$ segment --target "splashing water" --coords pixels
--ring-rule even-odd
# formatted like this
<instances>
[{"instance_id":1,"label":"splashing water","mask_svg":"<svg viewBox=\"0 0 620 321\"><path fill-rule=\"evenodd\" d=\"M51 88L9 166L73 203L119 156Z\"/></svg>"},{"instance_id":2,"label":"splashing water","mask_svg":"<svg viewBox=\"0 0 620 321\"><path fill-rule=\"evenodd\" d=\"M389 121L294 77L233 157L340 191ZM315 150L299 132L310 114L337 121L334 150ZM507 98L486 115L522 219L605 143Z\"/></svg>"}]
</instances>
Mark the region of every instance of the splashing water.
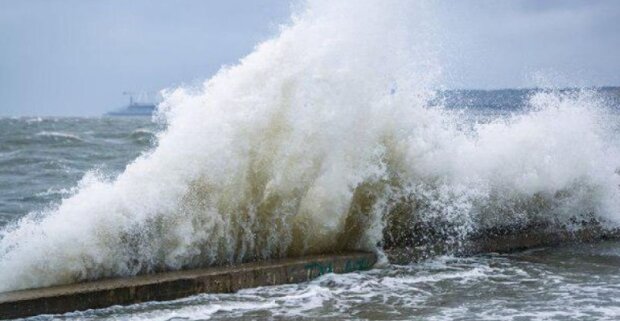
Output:
<instances>
[{"instance_id":1,"label":"splashing water","mask_svg":"<svg viewBox=\"0 0 620 321\"><path fill-rule=\"evenodd\" d=\"M0 233L0 291L74 282L82 280L348 249L376 250L385 230L406 229L408 221L447 221L459 227L457 233L464 236L479 228L546 218L563 221L575 217L595 217L611 225L618 221L618 151L609 128L605 127L605 105L594 92L539 92L530 98L530 112L477 125L463 131L459 115L429 104L440 81L441 69L436 57L431 6L422 2L414 4L397 1L338 2L319 0L309 2L275 38L261 44L237 65L224 68L200 88L180 88L167 93L158 117L168 125L158 136L158 146L133 162L113 181L91 173L85 176L74 194L53 210L28 216Z\"/></svg>"}]
</instances>

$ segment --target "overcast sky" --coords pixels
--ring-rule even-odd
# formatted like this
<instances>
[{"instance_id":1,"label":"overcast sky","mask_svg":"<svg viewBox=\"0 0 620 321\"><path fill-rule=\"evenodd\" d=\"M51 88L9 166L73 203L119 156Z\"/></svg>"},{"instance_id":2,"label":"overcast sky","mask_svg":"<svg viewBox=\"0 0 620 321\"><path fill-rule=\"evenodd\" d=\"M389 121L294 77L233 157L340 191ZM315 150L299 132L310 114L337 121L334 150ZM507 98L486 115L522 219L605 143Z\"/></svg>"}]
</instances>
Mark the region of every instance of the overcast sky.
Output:
<instances>
[{"instance_id":1,"label":"overcast sky","mask_svg":"<svg viewBox=\"0 0 620 321\"><path fill-rule=\"evenodd\" d=\"M128 103L123 91L156 91L164 88L197 82L208 78L223 64L232 64L251 51L255 44L277 33L278 25L288 22L291 5L288 0L264 0L258 1L236 0L219 1L193 0L176 1L124 0L0 0L0 116L49 115L98 115ZM527 87L550 83L560 86L587 86L620 85L620 1L564 0L474 1L444 1L437 5L438 19L446 86L450 88L490 88Z\"/></svg>"}]
</instances>

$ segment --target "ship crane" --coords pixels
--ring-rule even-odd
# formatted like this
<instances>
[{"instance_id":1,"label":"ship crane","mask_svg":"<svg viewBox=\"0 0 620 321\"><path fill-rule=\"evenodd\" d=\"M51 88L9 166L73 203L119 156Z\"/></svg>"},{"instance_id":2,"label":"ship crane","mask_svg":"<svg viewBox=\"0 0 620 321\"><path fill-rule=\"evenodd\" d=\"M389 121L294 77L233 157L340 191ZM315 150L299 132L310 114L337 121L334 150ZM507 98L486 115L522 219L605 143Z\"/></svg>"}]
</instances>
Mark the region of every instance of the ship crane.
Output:
<instances>
[{"instance_id":1,"label":"ship crane","mask_svg":"<svg viewBox=\"0 0 620 321\"><path fill-rule=\"evenodd\" d=\"M125 96L129 96L129 106L130 106L134 105L135 101L134 103L134 99L133 97L135 93L133 92L128 91L124 91L122 94Z\"/></svg>"},{"instance_id":2,"label":"ship crane","mask_svg":"<svg viewBox=\"0 0 620 321\"><path fill-rule=\"evenodd\" d=\"M150 93L146 92L142 92L138 93L130 91L124 91L122 94L126 96L129 96L129 106L138 105L140 101L146 101ZM135 96L138 96L138 100L134 99Z\"/></svg>"}]
</instances>

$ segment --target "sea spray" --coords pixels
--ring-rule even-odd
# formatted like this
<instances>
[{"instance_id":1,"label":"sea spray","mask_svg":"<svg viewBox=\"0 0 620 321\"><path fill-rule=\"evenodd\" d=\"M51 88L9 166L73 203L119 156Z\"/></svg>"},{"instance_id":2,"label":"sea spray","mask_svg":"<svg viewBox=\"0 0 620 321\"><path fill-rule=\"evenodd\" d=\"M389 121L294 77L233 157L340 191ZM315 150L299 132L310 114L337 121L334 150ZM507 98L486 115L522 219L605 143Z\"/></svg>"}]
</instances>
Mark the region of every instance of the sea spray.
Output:
<instances>
[{"instance_id":1,"label":"sea spray","mask_svg":"<svg viewBox=\"0 0 620 321\"><path fill-rule=\"evenodd\" d=\"M74 195L63 200L57 208L28 216L2 232L0 243L0 291L101 278L349 249L379 250L385 236L406 233L415 222L448 222L457 240L482 227L529 221L541 217L559 220L593 216L611 224L617 220L618 200L617 151L605 126L604 105L589 91L564 93L542 92L530 97L531 112L474 126L472 130L463 130L458 115L431 104L442 73L434 39L433 8L429 4L394 1L310 1L274 39L264 42L235 66L225 67L200 88L181 88L167 92L159 114L167 128L157 135L157 147L135 160L115 179L109 180L92 173L85 176Z\"/></svg>"}]
</instances>

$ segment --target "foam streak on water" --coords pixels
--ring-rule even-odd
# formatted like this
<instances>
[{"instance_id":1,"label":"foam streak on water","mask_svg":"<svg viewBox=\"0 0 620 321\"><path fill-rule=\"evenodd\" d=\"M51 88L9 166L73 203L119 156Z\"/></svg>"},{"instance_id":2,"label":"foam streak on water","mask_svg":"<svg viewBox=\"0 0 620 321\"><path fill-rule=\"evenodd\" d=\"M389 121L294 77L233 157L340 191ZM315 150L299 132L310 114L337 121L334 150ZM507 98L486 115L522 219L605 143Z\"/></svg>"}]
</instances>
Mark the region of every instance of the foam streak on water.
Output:
<instances>
[{"instance_id":1,"label":"foam streak on water","mask_svg":"<svg viewBox=\"0 0 620 321\"><path fill-rule=\"evenodd\" d=\"M531 96L529 113L488 122L465 132L456 115L439 107L428 107L441 75L433 38L432 8L428 4L395 1L310 1L274 39L262 43L236 66L224 68L200 88L170 90L159 114L168 127L159 135L157 147L134 161L113 181L91 173L85 176L75 194L45 213L30 216L2 232L0 243L0 291L73 282L80 280L320 252L348 249L375 250L391 220L440 220L455 223L461 236L482 227L531 220L541 216L561 221L573 216L596 217L611 225L618 221L618 199L617 151L604 124L606 113L594 92L540 93Z\"/></svg>"}]
</instances>

